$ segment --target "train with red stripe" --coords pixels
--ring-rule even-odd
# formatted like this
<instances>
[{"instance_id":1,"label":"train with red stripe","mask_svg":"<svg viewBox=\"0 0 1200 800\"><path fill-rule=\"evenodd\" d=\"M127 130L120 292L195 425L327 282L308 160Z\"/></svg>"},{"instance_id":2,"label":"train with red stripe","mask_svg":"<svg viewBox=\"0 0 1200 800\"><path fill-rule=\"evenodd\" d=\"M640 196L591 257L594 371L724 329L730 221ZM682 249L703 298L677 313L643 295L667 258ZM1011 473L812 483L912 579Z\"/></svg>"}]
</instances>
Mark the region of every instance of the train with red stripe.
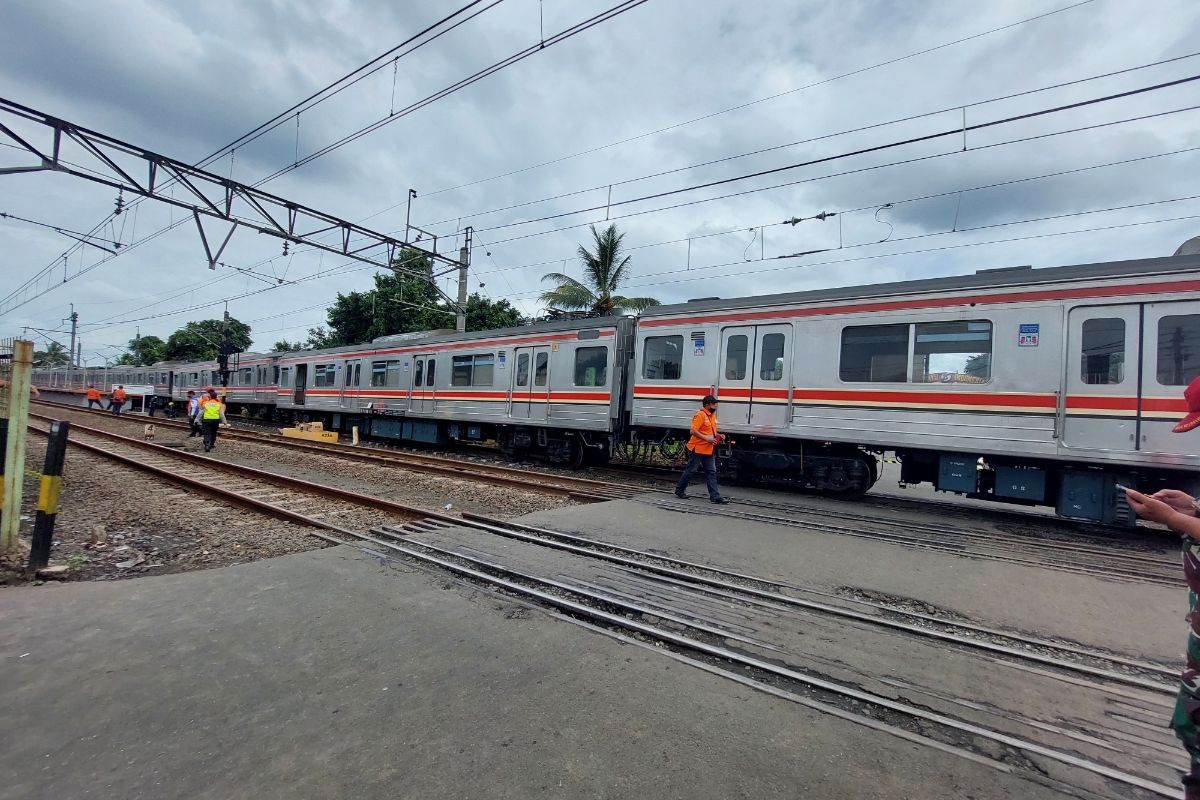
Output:
<instances>
[{"instance_id":1,"label":"train with red stripe","mask_svg":"<svg viewBox=\"0 0 1200 800\"><path fill-rule=\"evenodd\" d=\"M230 407L290 419L321 419L338 431L357 426L365 437L435 444L489 440L514 457L534 453L566 466L605 461L618 449L679 446L704 394L718 396L720 429L731 439L718 454L728 479L780 478L817 492L860 495L877 482L884 452L899 460L901 484L928 483L941 490L999 502L1052 506L1064 517L1131 525L1133 518L1116 486L1195 488L1200 481L1200 441L1170 429L1188 411L1182 391L1200 372L1200 256L1180 256L1051 268L985 270L961 276L730 299L712 298L650 308L639 316L552 321L498 331L400 335L353 347L267 355L242 354L228 381ZM180 400L188 387L200 388L218 381L216 364L163 365L168 397Z\"/></svg>"}]
</instances>

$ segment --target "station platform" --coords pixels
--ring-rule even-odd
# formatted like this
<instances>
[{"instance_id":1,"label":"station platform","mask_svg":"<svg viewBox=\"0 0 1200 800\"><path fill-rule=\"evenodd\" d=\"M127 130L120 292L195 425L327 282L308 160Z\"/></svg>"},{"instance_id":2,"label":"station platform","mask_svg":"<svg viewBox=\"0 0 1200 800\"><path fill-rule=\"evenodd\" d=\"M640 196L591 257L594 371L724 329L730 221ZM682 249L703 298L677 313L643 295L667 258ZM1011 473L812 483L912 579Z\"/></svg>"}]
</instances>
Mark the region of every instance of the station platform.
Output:
<instances>
[{"instance_id":1,"label":"station platform","mask_svg":"<svg viewBox=\"0 0 1200 800\"><path fill-rule=\"evenodd\" d=\"M0 750L0 798L426 798L830 798L1006 798L1032 800L1063 796L1038 783L790 703L684 665L642 646L625 644L492 593L349 547L339 547L219 569L126 581L71 584L5 590L0 613L0 688L5 699L8 746ZM720 553L770 568L763 538L726 541ZM694 519L669 547L703 548L718 538L716 528ZM797 540L793 544L812 570L822 570L814 545ZM870 566L872 576L888 573L888 562ZM571 509L570 515L600 513L595 507Z\"/></svg>"}]
</instances>

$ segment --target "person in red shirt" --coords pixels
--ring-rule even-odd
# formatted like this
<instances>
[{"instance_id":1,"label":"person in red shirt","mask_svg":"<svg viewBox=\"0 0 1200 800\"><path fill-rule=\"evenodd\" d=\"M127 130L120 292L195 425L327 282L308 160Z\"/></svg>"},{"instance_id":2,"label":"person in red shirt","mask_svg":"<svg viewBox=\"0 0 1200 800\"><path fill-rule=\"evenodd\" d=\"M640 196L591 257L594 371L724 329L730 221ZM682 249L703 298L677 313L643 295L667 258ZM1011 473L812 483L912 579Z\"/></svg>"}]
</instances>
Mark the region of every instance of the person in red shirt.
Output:
<instances>
[{"instance_id":1,"label":"person in red shirt","mask_svg":"<svg viewBox=\"0 0 1200 800\"><path fill-rule=\"evenodd\" d=\"M702 409L693 416L689 440L686 446L689 453L689 461L677 485L675 492L676 496L682 499L687 499L686 489L690 481L700 469L704 468L710 501L717 504L727 504L729 500L721 496L718 485L714 451L715 445L723 441L724 437L718 433L716 416L717 400L713 395L706 395L702 401Z\"/></svg>"},{"instance_id":2,"label":"person in red shirt","mask_svg":"<svg viewBox=\"0 0 1200 800\"><path fill-rule=\"evenodd\" d=\"M1170 724L1190 757L1191 769L1183 778L1186 800L1200 800L1200 501L1185 492L1174 489L1163 489L1149 496L1125 487L1128 504L1141 518L1162 524L1182 537L1182 555L1184 577L1189 588L1189 635L1185 653L1185 667L1180 677L1180 685ZM1184 392L1189 412L1172 430L1176 433L1185 433L1200 426L1200 378L1195 378Z\"/></svg>"}]
</instances>

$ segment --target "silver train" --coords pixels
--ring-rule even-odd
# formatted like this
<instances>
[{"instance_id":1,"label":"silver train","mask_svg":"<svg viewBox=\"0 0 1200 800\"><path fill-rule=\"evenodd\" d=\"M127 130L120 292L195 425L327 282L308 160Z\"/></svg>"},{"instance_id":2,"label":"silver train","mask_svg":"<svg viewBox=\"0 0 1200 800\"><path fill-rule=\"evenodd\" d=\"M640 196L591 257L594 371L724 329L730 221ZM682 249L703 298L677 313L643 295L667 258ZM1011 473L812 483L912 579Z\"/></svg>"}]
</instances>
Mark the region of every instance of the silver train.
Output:
<instances>
[{"instance_id":1,"label":"silver train","mask_svg":"<svg viewBox=\"0 0 1200 800\"><path fill-rule=\"evenodd\" d=\"M707 299L647 309L638 319L619 317L550 322L487 332L398 335L351 347L277 354L241 354L228 380L230 410L287 420L322 420L337 430L358 426L363 436L444 446L456 441L492 441L513 457L536 453L567 466L606 460L616 449L682 441L703 394L718 395L720 427L732 440L718 453L723 471L735 480L775 476L824 493L853 495L867 491L879 477L879 456L892 451L901 464L900 481L1000 502L1053 506L1062 517L1132 525L1133 518L1117 485L1195 489L1200 481L1200 441L1169 431L1187 410L1182 389L1200 373L1200 257L1185 256L1043 269L988 270L965 276L733 299ZM102 376L108 387L122 381L174 402L219 380L216 363L164 363ZM41 370L38 385L78 390L101 375L69 375Z\"/></svg>"}]
</instances>

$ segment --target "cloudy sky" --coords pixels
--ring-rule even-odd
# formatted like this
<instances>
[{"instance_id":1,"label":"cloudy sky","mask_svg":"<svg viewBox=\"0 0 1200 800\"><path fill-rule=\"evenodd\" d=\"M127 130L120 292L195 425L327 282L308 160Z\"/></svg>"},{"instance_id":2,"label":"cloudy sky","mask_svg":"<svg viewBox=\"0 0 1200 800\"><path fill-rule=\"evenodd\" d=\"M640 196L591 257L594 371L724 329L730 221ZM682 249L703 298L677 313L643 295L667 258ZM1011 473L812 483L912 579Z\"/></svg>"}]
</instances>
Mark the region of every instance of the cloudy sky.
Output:
<instances>
[{"instance_id":1,"label":"cloudy sky","mask_svg":"<svg viewBox=\"0 0 1200 800\"><path fill-rule=\"evenodd\" d=\"M470 287L536 315L544 272L578 272L573 253L593 222L616 220L634 257L628 293L678 301L966 273L1010 265L1044 266L1169 255L1200 226L1200 144L1200 103L1200 81L861 155L831 157L1100 97L1199 75L1200 4L1186 0L1008 0L994 3L651 0L265 184L268 191L380 231L403 235L408 188L417 189L412 221L439 233L444 252L455 253L461 226L477 231ZM0 96L180 160L195 163L338 78L392 48L461 5L373 0L232 2L13 0L0 9ZM257 350L324 322L324 308L337 292L370 288L372 268L327 254L239 230L212 272L190 222L129 248L181 219L181 212L148 200L110 221L101 235L127 246L117 259L32 223L0 218L0 334L60 329L72 302L80 315L85 360L99 364L139 331L164 337L190 319L218 317L223 308L252 325ZM211 170L248 183L616 4L619 0L488 0L479 16L212 165ZM115 191L71 176L42 173L0 175L0 212L76 231L88 231L111 214ZM25 153L0 145L0 168L29 164ZM32 137L45 135L0 113L0 121ZM823 162L741 179L737 178L815 160ZM839 216L783 225L824 211Z\"/></svg>"}]
</instances>

